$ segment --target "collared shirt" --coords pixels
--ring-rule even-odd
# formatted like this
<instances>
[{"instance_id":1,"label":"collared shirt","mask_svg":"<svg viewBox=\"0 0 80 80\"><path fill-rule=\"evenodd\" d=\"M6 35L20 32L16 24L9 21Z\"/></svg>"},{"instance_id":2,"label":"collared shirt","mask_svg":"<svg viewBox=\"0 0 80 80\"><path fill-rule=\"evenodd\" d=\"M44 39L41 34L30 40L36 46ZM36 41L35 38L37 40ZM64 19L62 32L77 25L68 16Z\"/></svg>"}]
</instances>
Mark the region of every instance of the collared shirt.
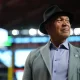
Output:
<instances>
[{"instance_id":1,"label":"collared shirt","mask_svg":"<svg viewBox=\"0 0 80 80\"><path fill-rule=\"evenodd\" d=\"M67 39L65 42L61 44L57 49L54 45L54 44L51 43L50 46L50 52L51 54L50 53L51 57L51 62L52 76L52 80L67 80L68 78L68 68L69 54L69 47Z\"/></svg>"}]
</instances>

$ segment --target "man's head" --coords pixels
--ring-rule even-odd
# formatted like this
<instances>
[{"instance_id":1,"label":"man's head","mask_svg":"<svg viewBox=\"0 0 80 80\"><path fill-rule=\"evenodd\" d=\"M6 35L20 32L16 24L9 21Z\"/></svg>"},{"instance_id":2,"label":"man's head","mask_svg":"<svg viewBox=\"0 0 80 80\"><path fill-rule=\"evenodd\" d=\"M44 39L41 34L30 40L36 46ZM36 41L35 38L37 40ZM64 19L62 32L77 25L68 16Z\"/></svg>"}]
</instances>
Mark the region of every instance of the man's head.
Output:
<instances>
[{"instance_id":1,"label":"man's head","mask_svg":"<svg viewBox=\"0 0 80 80\"><path fill-rule=\"evenodd\" d=\"M45 34L49 34L50 35L46 30L46 26L48 26L47 24L51 22L55 23L56 19L61 16L65 16L69 18L70 25L71 24L73 19L73 15L71 13L67 12L66 12L62 10L56 5L55 5L53 6L52 6L45 11L43 17L44 17L44 21L40 24L40 31ZM51 29L51 26L49 25L49 29ZM53 28L55 26L54 24ZM54 31L53 34L55 34Z\"/></svg>"},{"instance_id":2,"label":"man's head","mask_svg":"<svg viewBox=\"0 0 80 80\"><path fill-rule=\"evenodd\" d=\"M62 39L66 39L70 34L70 30L71 26L69 17L67 16L57 16L54 20L54 18L51 20L49 20L51 21L45 24L45 29L47 32L51 37L56 39L57 40Z\"/></svg>"}]
</instances>

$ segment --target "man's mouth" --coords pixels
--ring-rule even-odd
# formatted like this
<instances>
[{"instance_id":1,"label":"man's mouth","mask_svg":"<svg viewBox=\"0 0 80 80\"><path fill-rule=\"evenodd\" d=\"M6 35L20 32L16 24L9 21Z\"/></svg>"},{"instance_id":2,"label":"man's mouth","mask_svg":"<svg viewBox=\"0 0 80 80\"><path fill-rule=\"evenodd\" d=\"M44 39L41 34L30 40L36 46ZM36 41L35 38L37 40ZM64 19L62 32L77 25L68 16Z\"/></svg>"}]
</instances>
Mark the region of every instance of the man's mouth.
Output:
<instances>
[{"instance_id":1,"label":"man's mouth","mask_svg":"<svg viewBox=\"0 0 80 80\"><path fill-rule=\"evenodd\" d=\"M69 29L62 29L63 32L69 32Z\"/></svg>"}]
</instances>

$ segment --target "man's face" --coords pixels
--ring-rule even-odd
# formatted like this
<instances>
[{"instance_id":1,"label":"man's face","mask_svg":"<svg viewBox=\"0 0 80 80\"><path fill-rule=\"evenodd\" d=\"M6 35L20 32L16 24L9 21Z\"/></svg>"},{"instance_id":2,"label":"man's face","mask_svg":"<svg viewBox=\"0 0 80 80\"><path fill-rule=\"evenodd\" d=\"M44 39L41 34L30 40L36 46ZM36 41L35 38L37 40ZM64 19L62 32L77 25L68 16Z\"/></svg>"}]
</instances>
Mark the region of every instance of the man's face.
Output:
<instances>
[{"instance_id":1,"label":"man's face","mask_svg":"<svg viewBox=\"0 0 80 80\"><path fill-rule=\"evenodd\" d=\"M48 28L46 29L50 35L56 38L56 37L61 38L67 38L70 34L70 26L71 28L69 17L67 16L60 16L58 17L53 21L49 24L50 25L46 27Z\"/></svg>"}]
</instances>

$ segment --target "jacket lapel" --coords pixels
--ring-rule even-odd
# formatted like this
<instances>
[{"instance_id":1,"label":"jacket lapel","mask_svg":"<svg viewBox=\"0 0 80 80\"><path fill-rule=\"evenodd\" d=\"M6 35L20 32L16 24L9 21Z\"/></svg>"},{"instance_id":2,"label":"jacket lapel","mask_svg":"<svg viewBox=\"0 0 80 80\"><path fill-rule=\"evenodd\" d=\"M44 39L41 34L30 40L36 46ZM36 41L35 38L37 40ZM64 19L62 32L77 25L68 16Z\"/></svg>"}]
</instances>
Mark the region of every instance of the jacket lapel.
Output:
<instances>
[{"instance_id":1,"label":"jacket lapel","mask_svg":"<svg viewBox=\"0 0 80 80\"><path fill-rule=\"evenodd\" d=\"M41 54L45 64L51 76L51 67L50 64L51 66L50 61L50 52L49 48L50 42L47 43L47 44L40 49Z\"/></svg>"},{"instance_id":2,"label":"jacket lapel","mask_svg":"<svg viewBox=\"0 0 80 80\"><path fill-rule=\"evenodd\" d=\"M78 63L76 62L78 62L78 58L79 56L77 51L75 47L70 44L69 43L70 49L70 54L69 61L69 65L68 76L68 80L74 80L72 78L73 74L75 71L73 70L75 70Z\"/></svg>"}]
</instances>

